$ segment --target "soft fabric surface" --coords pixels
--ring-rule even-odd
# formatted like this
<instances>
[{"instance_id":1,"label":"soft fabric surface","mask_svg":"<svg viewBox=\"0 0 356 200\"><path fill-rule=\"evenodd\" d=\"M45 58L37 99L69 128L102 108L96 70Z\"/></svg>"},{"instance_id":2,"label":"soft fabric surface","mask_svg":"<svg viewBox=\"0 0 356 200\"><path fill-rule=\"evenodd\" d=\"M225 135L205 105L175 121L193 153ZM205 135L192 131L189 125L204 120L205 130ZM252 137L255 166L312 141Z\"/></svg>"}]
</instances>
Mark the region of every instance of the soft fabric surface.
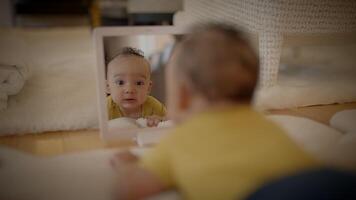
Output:
<instances>
[{"instance_id":1,"label":"soft fabric surface","mask_svg":"<svg viewBox=\"0 0 356 200\"><path fill-rule=\"evenodd\" d=\"M352 132L350 132L344 133L341 139L337 141L337 147L336 145L337 150L333 152L335 153L334 157L348 165L352 166L353 169L356 169L356 155L355 157L356 151L356 131Z\"/></svg>"},{"instance_id":2,"label":"soft fabric surface","mask_svg":"<svg viewBox=\"0 0 356 200\"><path fill-rule=\"evenodd\" d=\"M263 88L258 91L256 96L258 106L264 109L292 108L313 105L318 105L351 102L356 102L356 44L351 43L347 44L342 43L332 45L325 41L325 45L308 45L295 47L286 45L282 50L282 54L280 58L282 63L279 67L278 80L277 84L271 87ZM304 41L300 39L302 44Z\"/></svg>"},{"instance_id":3,"label":"soft fabric surface","mask_svg":"<svg viewBox=\"0 0 356 200\"><path fill-rule=\"evenodd\" d=\"M347 110L341 111L333 115L331 119L330 120L330 125L335 128L343 132L356 132L356 109L351 109L353 110Z\"/></svg>"},{"instance_id":4,"label":"soft fabric surface","mask_svg":"<svg viewBox=\"0 0 356 200\"><path fill-rule=\"evenodd\" d=\"M93 200L109 200L111 195L115 174L114 170L111 168L109 160L114 154L114 150L100 150L89 152L46 158L37 157L5 148L0 148L0 199L21 199L46 200L50 199L55 200L76 200L80 199Z\"/></svg>"},{"instance_id":5,"label":"soft fabric surface","mask_svg":"<svg viewBox=\"0 0 356 200\"><path fill-rule=\"evenodd\" d=\"M209 1L201 0L185 0L183 6L183 11L178 12L174 18L174 24L180 26L188 26L198 22L217 21L223 21L241 27L258 34L259 38L258 44L259 54L261 61L261 79L260 83L264 86L274 86L277 80L281 49L283 45L284 34L295 35L301 33L311 33L315 34L322 33L349 32L356 32L356 3L352 0L341 1L335 0L319 0L309 1L305 0L299 1L292 0L274 1L248 0L238 0L234 1L230 0Z\"/></svg>"},{"instance_id":6,"label":"soft fabric surface","mask_svg":"<svg viewBox=\"0 0 356 200\"><path fill-rule=\"evenodd\" d=\"M98 150L46 158L42 158L5 148L0 148L0 199L19 199L42 200L76 200L80 199L93 200L111 200L114 187L116 174L111 166L109 161L118 150ZM161 194L148 199L153 200L160 200L165 199L176 200L181 199L178 193L174 192L165 192ZM145 149L139 148L134 148L130 151L139 156L142 155Z\"/></svg>"},{"instance_id":7,"label":"soft fabric surface","mask_svg":"<svg viewBox=\"0 0 356 200\"><path fill-rule=\"evenodd\" d=\"M151 146L156 144L165 136L170 133L170 129L165 129L161 128L163 129L147 129L143 131L139 131L137 135L137 143L140 147Z\"/></svg>"},{"instance_id":8,"label":"soft fabric surface","mask_svg":"<svg viewBox=\"0 0 356 200\"><path fill-rule=\"evenodd\" d=\"M3 109L4 111L7 107L8 95L4 93L0 93L0 113Z\"/></svg>"},{"instance_id":9,"label":"soft fabric surface","mask_svg":"<svg viewBox=\"0 0 356 200\"><path fill-rule=\"evenodd\" d=\"M58 29L17 30L0 30L1 37L15 38L16 39L2 40L0 45L2 57L4 59L4 53L15 62L25 63L30 69L31 75L23 89L19 94L9 97L7 109L0 113L0 135L13 134L19 134L60 130L71 130L97 127L97 114L95 68L95 62L90 30L87 28L80 28Z\"/></svg>"},{"instance_id":10,"label":"soft fabric surface","mask_svg":"<svg viewBox=\"0 0 356 200\"><path fill-rule=\"evenodd\" d=\"M6 101L0 101L0 112L6 109L7 107L7 100L9 95L15 95L20 92L26 82L28 71L26 66L20 66L5 64L1 64L0 62L0 95L2 99L6 99Z\"/></svg>"},{"instance_id":11,"label":"soft fabric surface","mask_svg":"<svg viewBox=\"0 0 356 200\"><path fill-rule=\"evenodd\" d=\"M346 168L356 170L356 157L353 155L356 151L356 137L352 136L352 133L346 135L336 130L325 125L306 118L282 115L273 115L268 117L279 125L286 130L287 134L298 144L302 147L308 152L313 155L317 158L328 164Z\"/></svg>"},{"instance_id":12,"label":"soft fabric surface","mask_svg":"<svg viewBox=\"0 0 356 200\"><path fill-rule=\"evenodd\" d=\"M27 79L30 75L29 65L31 64L31 60L27 52L25 42L23 37L21 37L17 31L10 31L5 29L0 29L0 112L6 109L8 105L8 96L17 94L22 89L23 85ZM23 56L17 56L21 54Z\"/></svg>"},{"instance_id":13,"label":"soft fabric surface","mask_svg":"<svg viewBox=\"0 0 356 200\"><path fill-rule=\"evenodd\" d=\"M125 117L122 117L118 118L112 119L108 121L108 129L129 129L144 128L148 128L147 123L147 119L143 118L140 118L136 120L132 118ZM166 121L162 121L157 124L157 127L162 128L166 128L171 127L174 125L172 120L168 120Z\"/></svg>"},{"instance_id":14,"label":"soft fabric surface","mask_svg":"<svg viewBox=\"0 0 356 200\"><path fill-rule=\"evenodd\" d=\"M356 69L355 67L343 69L335 67L321 66L316 67L310 66L289 66L280 72L278 84L274 86L260 89L256 92L256 107L263 109L277 109L301 107L305 106L352 102L356 101Z\"/></svg>"}]
</instances>

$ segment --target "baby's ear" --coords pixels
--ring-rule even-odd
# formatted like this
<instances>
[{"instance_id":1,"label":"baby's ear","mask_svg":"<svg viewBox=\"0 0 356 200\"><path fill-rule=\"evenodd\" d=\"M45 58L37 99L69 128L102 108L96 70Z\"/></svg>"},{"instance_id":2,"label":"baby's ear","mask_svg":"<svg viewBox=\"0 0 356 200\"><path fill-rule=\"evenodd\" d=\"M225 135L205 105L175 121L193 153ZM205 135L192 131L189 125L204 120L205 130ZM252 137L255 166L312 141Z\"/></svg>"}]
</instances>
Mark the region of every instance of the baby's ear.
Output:
<instances>
[{"instance_id":1,"label":"baby's ear","mask_svg":"<svg viewBox=\"0 0 356 200\"><path fill-rule=\"evenodd\" d=\"M179 94L178 101L179 107L181 110L185 110L189 109L191 102L192 95L191 97L191 92L187 86L187 85L184 84L180 86L179 90Z\"/></svg>"},{"instance_id":2,"label":"baby's ear","mask_svg":"<svg viewBox=\"0 0 356 200\"><path fill-rule=\"evenodd\" d=\"M110 95L110 89L109 85L108 80L105 81L106 85L105 90L106 94Z\"/></svg>"},{"instance_id":3,"label":"baby's ear","mask_svg":"<svg viewBox=\"0 0 356 200\"><path fill-rule=\"evenodd\" d=\"M150 93L152 89L153 82L150 80L148 84L149 84L148 89L149 94Z\"/></svg>"}]
</instances>

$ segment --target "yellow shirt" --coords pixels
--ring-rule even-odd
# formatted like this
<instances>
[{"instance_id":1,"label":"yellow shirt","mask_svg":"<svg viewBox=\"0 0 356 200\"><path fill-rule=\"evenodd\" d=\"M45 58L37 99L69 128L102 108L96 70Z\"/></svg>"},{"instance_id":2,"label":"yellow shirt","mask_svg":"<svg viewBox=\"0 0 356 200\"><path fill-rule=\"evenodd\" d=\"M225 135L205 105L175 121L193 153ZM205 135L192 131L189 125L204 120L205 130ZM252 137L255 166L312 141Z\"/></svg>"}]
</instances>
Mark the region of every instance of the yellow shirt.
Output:
<instances>
[{"instance_id":1,"label":"yellow shirt","mask_svg":"<svg viewBox=\"0 0 356 200\"><path fill-rule=\"evenodd\" d=\"M186 123L177 128L150 151L142 157L140 164L147 169L156 174L169 186L175 187L183 194L186 199L201 200L222 200L243 199L267 181L305 169L314 168L318 166L317 162L298 147L288 137L282 130L259 114L246 106L237 106L219 110L212 110L201 113L193 117Z\"/></svg>"},{"instance_id":2,"label":"yellow shirt","mask_svg":"<svg viewBox=\"0 0 356 200\"><path fill-rule=\"evenodd\" d=\"M148 96L142 107L142 112L141 117L146 117L154 115L157 115L163 117L166 115L166 109L163 104L158 101L158 100L151 96ZM109 118L109 120L121 117L123 117L123 114L118 105L113 101L111 96L108 96L107 99L107 106Z\"/></svg>"}]
</instances>

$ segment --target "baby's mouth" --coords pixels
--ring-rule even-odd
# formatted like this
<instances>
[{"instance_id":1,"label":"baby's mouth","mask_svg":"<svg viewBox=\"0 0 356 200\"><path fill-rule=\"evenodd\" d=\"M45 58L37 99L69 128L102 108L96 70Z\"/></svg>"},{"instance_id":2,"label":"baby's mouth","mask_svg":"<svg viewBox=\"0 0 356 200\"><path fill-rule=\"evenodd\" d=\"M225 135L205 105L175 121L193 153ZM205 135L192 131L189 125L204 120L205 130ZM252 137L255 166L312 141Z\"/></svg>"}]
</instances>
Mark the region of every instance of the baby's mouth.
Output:
<instances>
[{"instance_id":1,"label":"baby's mouth","mask_svg":"<svg viewBox=\"0 0 356 200\"><path fill-rule=\"evenodd\" d=\"M127 102L133 102L137 100L134 98L125 98L124 101Z\"/></svg>"}]
</instances>

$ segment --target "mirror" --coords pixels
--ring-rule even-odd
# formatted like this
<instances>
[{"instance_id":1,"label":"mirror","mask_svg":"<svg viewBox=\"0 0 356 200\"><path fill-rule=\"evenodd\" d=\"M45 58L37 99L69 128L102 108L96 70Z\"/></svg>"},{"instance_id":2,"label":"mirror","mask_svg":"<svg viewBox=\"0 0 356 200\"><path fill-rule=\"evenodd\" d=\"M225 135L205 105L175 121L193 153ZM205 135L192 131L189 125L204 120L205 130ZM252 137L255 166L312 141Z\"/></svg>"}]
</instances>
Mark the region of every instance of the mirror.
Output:
<instances>
[{"instance_id":1,"label":"mirror","mask_svg":"<svg viewBox=\"0 0 356 200\"><path fill-rule=\"evenodd\" d=\"M145 130L148 131L170 127L173 124L166 117L165 84L164 71L171 52L177 40L179 40L184 33L183 29L171 26L159 27L104 27L95 29L94 34L94 40L96 52L97 64L97 86L99 118L101 136L105 140L115 138L129 137L134 138L138 132ZM148 117L153 121L162 121L152 127L152 124L148 122Z\"/></svg>"}]
</instances>

